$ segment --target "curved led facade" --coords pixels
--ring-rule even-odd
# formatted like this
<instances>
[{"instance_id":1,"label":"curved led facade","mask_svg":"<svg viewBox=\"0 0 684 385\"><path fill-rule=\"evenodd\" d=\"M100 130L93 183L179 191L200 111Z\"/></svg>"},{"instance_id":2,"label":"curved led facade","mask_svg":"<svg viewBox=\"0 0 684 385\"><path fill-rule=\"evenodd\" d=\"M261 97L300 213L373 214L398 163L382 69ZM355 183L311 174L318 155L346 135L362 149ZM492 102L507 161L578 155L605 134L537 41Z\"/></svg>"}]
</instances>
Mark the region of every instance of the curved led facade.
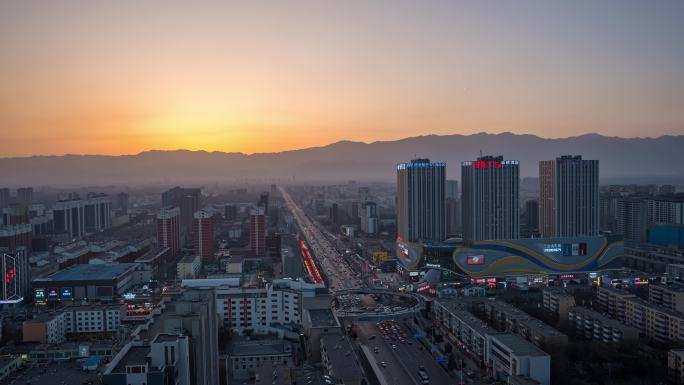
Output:
<instances>
[{"instance_id":1,"label":"curved led facade","mask_svg":"<svg viewBox=\"0 0 684 385\"><path fill-rule=\"evenodd\" d=\"M469 247L457 248L453 254L454 263L467 274L475 277L488 276L498 276L520 274L559 273L580 272L600 270L616 259L624 255L624 247L623 242L609 242L605 237L577 237L575 238L538 238L511 240L481 241L473 241Z\"/></svg>"}]
</instances>

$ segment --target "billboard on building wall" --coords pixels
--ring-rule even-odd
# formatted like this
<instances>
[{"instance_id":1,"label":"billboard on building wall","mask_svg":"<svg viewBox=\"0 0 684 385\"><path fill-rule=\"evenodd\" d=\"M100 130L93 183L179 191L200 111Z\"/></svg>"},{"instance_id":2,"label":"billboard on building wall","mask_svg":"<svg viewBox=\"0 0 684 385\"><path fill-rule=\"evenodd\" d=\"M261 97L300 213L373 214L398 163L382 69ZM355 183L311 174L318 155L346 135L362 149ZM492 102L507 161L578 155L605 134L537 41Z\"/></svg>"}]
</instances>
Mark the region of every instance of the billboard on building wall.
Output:
<instances>
[{"instance_id":1,"label":"billboard on building wall","mask_svg":"<svg viewBox=\"0 0 684 385\"><path fill-rule=\"evenodd\" d=\"M44 288L36 288L34 292L34 295L35 301L40 302L45 300L46 298L46 293Z\"/></svg>"},{"instance_id":2,"label":"billboard on building wall","mask_svg":"<svg viewBox=\"0 0 684 385\"><path fill-rule=\"evenodd\" d=\"M470 265L482 265L485 263L485 259L484 255L473 255L471 256L467 256L467 264Z\"/></svg>"}]
</instances>

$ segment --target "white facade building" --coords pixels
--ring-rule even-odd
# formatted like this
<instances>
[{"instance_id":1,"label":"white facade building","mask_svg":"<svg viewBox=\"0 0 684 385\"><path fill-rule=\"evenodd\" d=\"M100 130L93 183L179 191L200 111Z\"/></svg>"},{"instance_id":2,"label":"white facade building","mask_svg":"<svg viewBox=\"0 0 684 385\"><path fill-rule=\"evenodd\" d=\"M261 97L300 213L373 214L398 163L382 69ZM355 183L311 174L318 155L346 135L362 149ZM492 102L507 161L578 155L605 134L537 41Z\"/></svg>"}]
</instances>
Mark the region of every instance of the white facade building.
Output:
<instances>
[{"instance_id":1,"label":"white facade building","mask_svg":"<svg viewBox=\"0 0 684 385\"><path fill-rule=\"evenodd\" d=\"M250 330L256 334L266 334L273 331L273 327L280 325L293 324L298 325L302 324L302 315L303 303L306 298L312 298L316 296L316 290L324 288L323 284L315 284L285 279L273 280L273 283L262 288L224 287L219 287L215 289L217 300L217 312L222 323L241 334L246 330Z\"/></svg>"},{"instance_id":2,"label":"white facade building","mask_svg":"<svg viewBox=\"0 0 684 385\"><path fill-rule=\"evenodd\" d=\"M531 343L518 336L510 334L491 334L487 336L487 361L493 372L495 377L506 379L509 376L514 376L527 377L538 382L542 385L550 385L550 356Z\"/></svg>"}]
</instances>

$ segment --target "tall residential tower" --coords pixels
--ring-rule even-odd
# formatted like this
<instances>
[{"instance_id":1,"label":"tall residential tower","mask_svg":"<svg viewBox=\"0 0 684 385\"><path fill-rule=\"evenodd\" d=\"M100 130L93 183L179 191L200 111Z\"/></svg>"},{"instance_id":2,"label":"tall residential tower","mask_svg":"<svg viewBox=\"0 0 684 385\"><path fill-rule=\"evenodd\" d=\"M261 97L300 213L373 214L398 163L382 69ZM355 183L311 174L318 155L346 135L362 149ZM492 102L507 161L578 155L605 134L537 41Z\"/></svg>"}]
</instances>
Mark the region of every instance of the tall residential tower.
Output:
<instances>
[{"instance_id":1,"label":"tall residential tower","mask_svg":"<svg viewBox=\"0 0 684 385\"><path fill-rule=\"evenodd\" d=\"M539 161L539 184L540 188L539 211L539 229L542 237L562 237L595 236L599 234L600 223L599 218L600 205L599 196L599 160L585 160L580 156L562 156L553 160Z\"/></svg>"},{"instance_id":2,"label":"tall residential tower","mask_svg":"<svg viewBox=\"0 0 684 385\"><path fill-rule=\"evenodd\" d=\"M397 170L397 216L398 240L408 242L420 242L443 241L446 237L446 209L445 204L446 174L446 164L441 162L432 162L428 159L415 159L407 163L399 164Z\"/></svg>"},{"instance_id":3,"label":"tall residential tower","mask_svg":"<svg viewBox=\"0 0 684 385\"><path fill-rule=\"evenodd\" d=\"M502 156L483 156L474 161L462 162L462 192L461 196L463 221L463 236L466 241L481 240L514 239L519 238L519 160L504 160Z\"/></svg>"}]
</instances>

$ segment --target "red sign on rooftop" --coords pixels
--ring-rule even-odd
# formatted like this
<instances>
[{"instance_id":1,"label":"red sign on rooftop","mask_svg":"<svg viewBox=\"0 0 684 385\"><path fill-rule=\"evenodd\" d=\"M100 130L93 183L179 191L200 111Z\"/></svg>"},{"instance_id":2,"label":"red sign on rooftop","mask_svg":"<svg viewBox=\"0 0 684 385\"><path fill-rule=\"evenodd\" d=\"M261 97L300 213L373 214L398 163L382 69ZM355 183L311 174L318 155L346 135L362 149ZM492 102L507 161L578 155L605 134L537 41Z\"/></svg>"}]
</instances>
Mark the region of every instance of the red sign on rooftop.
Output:
<instances>
[{"instance_id":1,"label":"red sign on rooftop","mask_svg":"<svg viewBox=\"0 0 684 385\"><path fill-rule=\"evenodd\" d=\"M482 160L478 160L474 162L473 163L474 168L484 169L491 168L499 169L502 167L501 162L492 160L486 161Z\"/></svg>"}]
</instances>

